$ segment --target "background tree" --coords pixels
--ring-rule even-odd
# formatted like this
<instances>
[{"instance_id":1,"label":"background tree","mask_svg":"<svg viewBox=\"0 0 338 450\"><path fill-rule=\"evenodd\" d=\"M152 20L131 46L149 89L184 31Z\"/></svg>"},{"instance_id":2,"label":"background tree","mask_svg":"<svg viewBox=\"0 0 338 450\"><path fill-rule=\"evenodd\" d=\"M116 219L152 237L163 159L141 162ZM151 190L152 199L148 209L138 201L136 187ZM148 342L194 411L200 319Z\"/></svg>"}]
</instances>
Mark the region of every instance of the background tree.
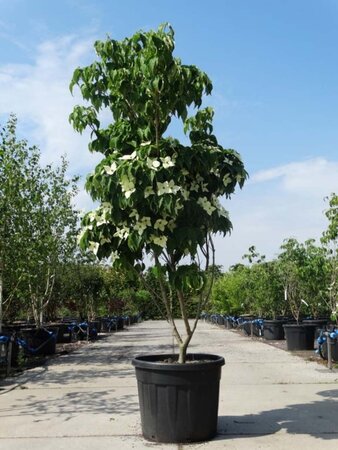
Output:
<instances>
[{"instance_id":1,"label":"background tree","mask_svg":"<svg viewBox=\"0 0 338 450\"><path fill-rule=\"evenodd\" d=\"M265 256L259 254L254 246L249 248L249 252L242 257L247 260L251 265L237 264L231 267L229 271L218 278L215 282L212 293L212 302L214 310L219 313L235 315L248 313L262 317L273 317L281 314L285 314L285 303L283 295L283 289L276 263L276 261L265 261Z\"/></svg>"},{"instance_id":2,"label":"background tree","mask_svg":"<svg viewBox=\"0 0 338 450\"><path fill-rule=\"evenodd\" d=\"M273 318L279 315L285 315L287 307L284 298L282 280L281 280L276 261L265 261L258 263L254 263L250 268L248 274L249 279L248 284L251 295L249 296L252 303L250 312L260 317Z\"/></svg>"},{"instance_id":3,"label":"background tree","mask_svg":"<svg viewBox=\"0 0 338 450\"><path fill-rule=\"evenodd\" d=\"M49 165L42 167L38 158L29 161L27 179L30 184L30 194L27 198L27 211L22 233L25 237L26 243L24 250L27 264L20 269L22 274L21 293L25 298L29 298L35 322L39 327L43 321L43 312L47 307L50 300L57 272L61 266L74 258L76 246L76 238L78 223L78 216L71 201L77 193L77 178L68 179L66 175L67 163L63 158L60 166L56 167Z\"/></svg>"},{"instance_id":4,"label":"background tree","mask_svg":"<svg viewBox=\"0 0 338 450\"><path fill-rule=\"evenodd\" d=\"M17 140L16 135L16 127L17 121L14 115L11 115L6 125L0 130L0 331L1 331L3 319L3 310L8 311L11 304L15 303L15 296L20 280L20 276L18 270L21 252L25 243L22 235L17 232L22 227L24 219L26 180L22 169L26 162L30 151L35 151L32 149L28 149L26 142Z\"/></svg>"},{"instance_id":5,"label":"background tree","mask_svg":"<svg viewBox=\"0 0 338 450\"><path fill-rule=\"evenodd\" d=\"M0 256L2 269L0 278L3 279L4 291L8 302L12 299L26 312L30 307L38 327L43 321L42 313L49 303L58 267L74 256L78 216L72 201L77 192L77 177L70 179L66 176L67 162L63 158L59 167L48 165L43 167L40 162L40 153L37 147L29 147L26 141L19 141L16 137L16 118L12 115L2 133L0 174L1 180L1 194L0 198L1 216L0 229L1 241Z\"/></svg>"},{"instance_id":6,"label":"background tree","mask_svg":"<svg viewBox=\"0 0 338 450\"><path fill-rule=\"evenodd\" d=\"M205 283L204 272L213 261L214 250L212 240L212 233L227 233L232 226L227 213L217 199L224 194L228 199L237 185L242 186L246 177L242 161L234 150L226 150L217 141L212 125L213 112L211 108L201 109L189 117L190 107L201 108L203 94L211 94L212 84L207 75L194 66L183 65L174 55L174 33L171 27L164 25L156 31L140 32L120 42L109 38L104 42L97 41L94 46L99 59L87 67L76 69L70 86L78 85L89 106L76 106L69 118L76 130L81 132L88 126L92 131L92 139L89 145L90 150L102 152L104 157L87 180L86 186L93 199L100 201L100 206L84 217L81 241L82 248L91 248L99 258L110 257L113 264L141 270L144 254L151 255L155 264L155 273L161 287L161 299L179 347L179 361L184 363L188 345L196 328L199 317L210 292L210 284ZM185 328L185 336L178 330L170 307L171 301L164 286L167 280L178 299ZM178 140L168 136L168 127L174 116L180 119L190 140L190 145L182 145ZM186 300L193 288L199 299L193 324L189 324ZM112 121L106 128L100 123L99 112L106 108L112 113Z\"/></svg>"},{"instance_id":7,"label":"background tree","mask_svg":"<svg viewBox=\"0 0 338 450\"><path fill-rule=\"evenodd\" d=\"M301 310L305 313L317 316L322 309L320 308L323 303L323 297L327 276L327 267L325 254L322 248L316 246L313 239L307 240L304 244L299 242L295 239L290 238L284 241L281 247L282 251L278 258L279 262L279 267L288 303L292 313L298 324Z\"/></svg>"},{"instance_id":8,"label":"background tree","mask_svg":"<svg viewBox=\"0 0 338 450\"><path fill-rule=\"evenodd\" d=\"M248 274L249 268L241 264L238 264L216 280L213 286L211 298L213 309L217 312L223 314L238 315L250 312L251 307L250 300L248 289Z\"/></svg>"},{"instance_id":9,"label":"background tree","mask_svg":"<svg viewBox=\"0 0 338 450\"><path fill-rule=\"evenodd\" d=\"M92 262L87 258L77 256L77 258L61 267L56 276L55 287L48 309L48 313L50 317L63 316L79 317L83 320L93 320L102 313L106 313L106 309L102 312L102 303L106 300L104 296L104 287L103 268L98 264Z\"/></svg>"},{"instance_id":10,"label":"background tree","mask_svg":"<svg viewBox=\"0 0 338 450\"><path fill-rule=\"evenodd\" d=\"M324 232L321 240L326 252L329 274L328 279L328 283L326 291L327 295L325 298L332 318L337 324L338 320L338 243L338 194L332 193L327 199L329 203L329 207L326 211L325 214L329 222L327 230Z\"/></svg>"}]
</instances>

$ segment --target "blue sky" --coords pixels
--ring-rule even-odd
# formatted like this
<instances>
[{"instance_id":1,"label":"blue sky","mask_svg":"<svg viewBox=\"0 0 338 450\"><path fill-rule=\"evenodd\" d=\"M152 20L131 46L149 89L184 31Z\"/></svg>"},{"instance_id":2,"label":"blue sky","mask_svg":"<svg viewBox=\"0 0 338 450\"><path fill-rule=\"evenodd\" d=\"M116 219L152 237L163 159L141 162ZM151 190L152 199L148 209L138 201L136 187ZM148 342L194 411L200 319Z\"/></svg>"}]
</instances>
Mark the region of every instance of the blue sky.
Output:
<instances>
[{"instance_id":1,"label":"blue sky","mask_svg":"<svg viewBox=\"0 0 338 450\"><path fill-rule=\"evenodd\" d=\"M208 101L215 109L215 132L223 146L236 149L241 153L251 178L245 187L224 205L230 212L234 227L231 237L217 240L218 254L217 261L226 267L239 261L250 245L256 245L258 250L270 257L275 255L284 238L293 236L301 240L319 236L326 226L323 197L338 188L338 0L184 0L109 1L105 0L61 0L57 2L38 0L0 0L0 122L4 122L11 110L18 115L20 131L30 142L39 145L46 161L55 160L66 151L70 162L70 172L85 174L91 170L98 159L86 150L87 136L77 136L68 125L67 118L72 106L80 99L70 97L68 86L72 71L79 65L87 64L94 59L92 44L97 39L104 39L107 34L116 39L128 36L140 29L148 30L168 20L176 31L176 53L186 64L195 64L208 73L214 84L213 96ZM90 202L82 191L77 201L81 208L90 208Z\"/></svg>"}]
</instances>

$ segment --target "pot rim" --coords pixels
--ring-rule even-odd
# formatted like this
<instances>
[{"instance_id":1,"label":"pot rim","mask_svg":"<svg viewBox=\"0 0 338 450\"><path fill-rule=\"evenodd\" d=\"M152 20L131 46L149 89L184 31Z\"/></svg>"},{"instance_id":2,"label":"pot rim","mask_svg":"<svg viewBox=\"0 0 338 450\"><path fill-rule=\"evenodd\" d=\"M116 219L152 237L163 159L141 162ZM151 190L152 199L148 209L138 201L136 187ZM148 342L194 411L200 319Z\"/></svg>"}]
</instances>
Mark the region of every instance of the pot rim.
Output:
<instances>
[{"instance_id":1,"label":"pot rim","mask_svg":"<svg viewBox=\"0 0 338 450\"><path fill-rule=\"evenodd\" d=\"M223 357L218 355L203 353L193 353L187 354L187 360L194 361L201 361L190 364L188 363L182 364L176 363L164 363L163 360L170 358L177 358L178 354L169 353L171 354L145 354L137 356L132 359L132 365L136 368L154 370L177 371L199 371L202 369L212 369L216 367L220 367L224 365L225 361Z\"/></svg>"}]
</instances>

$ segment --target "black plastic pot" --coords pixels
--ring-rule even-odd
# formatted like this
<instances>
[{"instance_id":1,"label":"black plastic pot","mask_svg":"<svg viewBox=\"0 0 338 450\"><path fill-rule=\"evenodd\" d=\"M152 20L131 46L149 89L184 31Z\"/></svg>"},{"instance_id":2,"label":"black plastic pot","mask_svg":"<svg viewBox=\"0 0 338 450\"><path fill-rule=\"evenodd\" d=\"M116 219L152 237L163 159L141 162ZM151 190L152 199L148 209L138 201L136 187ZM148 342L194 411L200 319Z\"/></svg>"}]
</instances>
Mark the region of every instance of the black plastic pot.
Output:
<instances>
[{"instance_id":1,"label":"black plastic pot","mask_svg":"<svg viewBox=\"0 0 338 450\"><path fill-rule=\"evenodd\" d=\"M74 331L74 325L65 323L61 323L57 325L59 332L58 330L57 339L57 343L70 343L76 341L77 339L76 333Z\"/></svg>"},{"instance_id":2,"label":"black plastic pot","mask_svg":"<svg viewBox=\"0 0 338 450\"><path fill-rule=\"evenodd\" d=\"M287 342L287 350L293 351L298 350L314 350L314 341L315 331L316 327L314 325L298 324L284 324L285 337Z\"/></svg>"},{"instance_id":3,"label":"black plastic pot","mask_svg":"<svg viewBox=\"0 0 338 450\"><path fill-rule=\"evenodd\" d=\"M251 334L251 329L253 333L253 335L258 337L261 336L260 330L257 322L253 322L255 321L255 317L254 316L250 316L252 317L245 320L245 321L239 324L239 328L241 328L244 335L246 336L250 336Z\"/></svg>"},{"instance_id":4,"label":"black plastic pot","mask_svg":"<svg viewBox=\"0 0 338 450\"><path fill-rule=\"evenodd\" d=\"M319 337L321 330L327 326L329 322L329 318L324 318L320 319L305 319L302 321L302 325L303 324L315 326L315 334L314 336L315 342L316 344L316 339Z\"/></svg>"},{"instance_id":5,"label":"black plastic pot","mask_svg":"<svg viewBox=\"0 0 338 450\"><path fill-rule=\"evenodd\" d=\"M15 334L16 333L3 331L3 332L0 333L1 336L4 336L10 340L11 340L11 366L14 367L18 366L18 365L19 346L15 338ZM7 340L7 345L9 345L9 343Z\"/></svg>"},{"instance_id":6,"label":"black plastic pot","mask_svg":"<svg viewBox=\"0 0 338 450\"><path fill-rule=\"evenodd\" d=\"M281 340L285 339L284 330L283 325L285 322L281 320L264 320L264 338L267 340Z\"/></svg>"},{"instance_id":7,"label":"black plastic pot","mask_svg":"<svg viewBox=\"0 0 338 450\"><path fill-rule=\"evenodd\" d=\"M39 329L31 329L21 330L20 334L24 339L27 345L24 349L28 355L48 355L55 354L56 348L57 330L51 328L49 330L43 328Z\"/></svg>"},{"instance_id":8,"label":"black plastic pot","mask_svg":"<svg viewBox=\"0 0 338 450\"><path fill-rule=\"evenodd\" d=\"M225 320L223 316L219 315L216 320L218 326L219 325L224 326Z\"/></svg>"},{"instance_id":9,"label":"black plastic pot","mask_svg":"<svg viewBox=\"0 0 338 450\"><path fill-rule=\"evenodd\" d=\"M331 345L331 355L332 361L337 362L338 360L338 343L335 339L330 345ZM326 360L328 359L327 346L327 342L324 342L321 347L321 354L322 358Z\"/></svg>"},{"instance_id":10,"label":"black plastic pot","mask_svg":"<svg viewBox=\"0 0 338 450\"><path fill-rule=\"evenodd\" d=\"M226 329L230 329L234 328L234 324L230 317L226 317L224 321L225 327Z\"/></svg>"},{"instance_id":11,"label":"black plastic pot","mask_svg":"<svg viewBox=\"0 0 338 450\"><path fill-rule=\"evenodd\" d=\"M95 320L90 322L90 325L94 327L96 329L97 333L100 333L101 331L101 321L98 319Z\"/></svg>"},{"instance_id":12,"label":"black plastic pot","mask_svg":"<svg viewBox=\"0 0 338 450\"><path fill-rule=\"evenodd\" d=\"M322 328L326 326L328 324L329 320L330 319L304 319L302 322L302 324L311 325L315 326L317 328Z\"/></svg>"},{"instance_id":13,"label":"black plastic pot","mask_svg":"<svg viewBox=\"0 0 338 450\"><path fill-rule=\"evenodd\" d=\"M219 392L219 383L221 375L221 368L224 364L224 358L216 355L204 354L193 354L187 355L187 361L194 361L184 364L163 362L170 359L177 360L177 355L165 355L149 355L136 357L132 362L136 369L143 436L148 440L165 443L184 443L210 440L217 434L217 423Z\"/></svg>"}]
</instances>

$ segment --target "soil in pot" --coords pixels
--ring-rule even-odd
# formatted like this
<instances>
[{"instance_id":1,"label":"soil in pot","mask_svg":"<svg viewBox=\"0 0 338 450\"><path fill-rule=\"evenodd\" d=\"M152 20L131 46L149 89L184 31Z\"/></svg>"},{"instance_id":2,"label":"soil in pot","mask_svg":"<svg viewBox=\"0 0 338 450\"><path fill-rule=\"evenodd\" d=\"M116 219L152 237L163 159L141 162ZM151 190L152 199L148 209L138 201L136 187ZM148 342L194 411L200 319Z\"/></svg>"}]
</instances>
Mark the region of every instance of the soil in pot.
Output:
<instances>
[{"instance_id":1,"label":"soil in pot","mask_svg":"<svg viewBox=\"0 0 338 450\"><path fill-rule=\"evenodd\" d=\"M177 355L148 355L135 358L132 362L136 369L143 436L148 440L165 443L186 443L210 440L216 435L219 393L219 383L221 375L221 368L224 364L224 358L215 355L201 354L189 354L187 358L187 364L170 363L162 361L177 360Z\"/></svg>"},{"instance_id":2,"label":"soil in pot","mask_svg":"<svg viewBox=\"0 0 338 450\"><path fill-rule=\"evenodd\" d=\"M313 350L314 346L315 326L302 324L283 324L287 346L287 350L291 351L300 350Z\"/></svg>"}]
</instances>

